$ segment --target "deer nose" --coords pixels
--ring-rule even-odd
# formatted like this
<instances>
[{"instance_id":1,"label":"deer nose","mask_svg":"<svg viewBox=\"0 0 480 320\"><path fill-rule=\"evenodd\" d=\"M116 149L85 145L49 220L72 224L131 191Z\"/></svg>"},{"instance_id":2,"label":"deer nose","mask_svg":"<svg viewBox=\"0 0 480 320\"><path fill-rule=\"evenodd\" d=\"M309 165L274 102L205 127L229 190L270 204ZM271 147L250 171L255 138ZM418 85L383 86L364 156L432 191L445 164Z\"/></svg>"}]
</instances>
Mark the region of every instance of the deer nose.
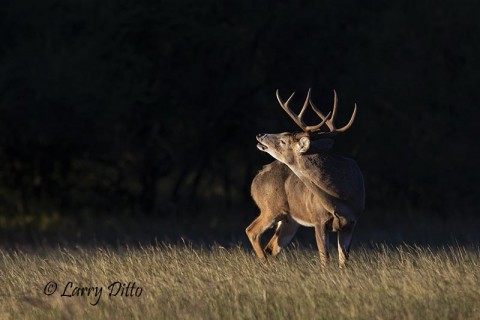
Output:
<instances>
[{"instance_id":1,"label":"deer nose","mask_svg":"<svg viewBox=\"0 0 480 320\"><path fill-rule=\"evenodd\" d=\"M257 134L257 139L261 139L265 137L267 135L263 133L259 134Z\"/></svg>"}]
</instances>

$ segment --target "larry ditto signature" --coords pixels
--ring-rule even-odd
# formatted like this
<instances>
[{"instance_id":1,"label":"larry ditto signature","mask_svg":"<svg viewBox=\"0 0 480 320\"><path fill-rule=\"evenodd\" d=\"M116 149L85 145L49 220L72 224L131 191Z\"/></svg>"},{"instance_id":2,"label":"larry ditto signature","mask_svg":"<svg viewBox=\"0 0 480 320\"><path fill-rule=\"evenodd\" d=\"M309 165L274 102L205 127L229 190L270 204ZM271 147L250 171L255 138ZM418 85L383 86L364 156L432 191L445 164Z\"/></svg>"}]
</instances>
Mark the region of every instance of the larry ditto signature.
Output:
<instances>
[{"instance_id":1,"label":"larry ditto signature","mask_svg":"<svg viewBox=\"0 0 480 320\"><path fill-rule=\"evenodd\" d=\"M103 293L103 286L88 286L90 287L76 286L72 281L68 281L64 286L60 296L68 298L81 297L91 297L90 303L93 307L99 303ZM143 288L138 286L133 282L124 283L119 281L116 281L107 286L108 297L140 297L143 292ZM43 291L45 295L53 295L58 290L58 284L54 281L50 281L45 286Z\"/></svg>"}]
</instances>

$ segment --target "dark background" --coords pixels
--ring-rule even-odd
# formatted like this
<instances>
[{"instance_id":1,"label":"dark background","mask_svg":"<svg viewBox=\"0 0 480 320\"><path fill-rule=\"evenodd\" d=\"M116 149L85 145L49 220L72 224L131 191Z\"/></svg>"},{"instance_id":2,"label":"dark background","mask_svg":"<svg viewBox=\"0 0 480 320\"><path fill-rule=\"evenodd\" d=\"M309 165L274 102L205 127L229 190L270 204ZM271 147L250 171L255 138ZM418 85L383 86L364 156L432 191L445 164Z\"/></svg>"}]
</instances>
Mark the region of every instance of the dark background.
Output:
<instances>
[{"instance_id":1,"label":"dark background","mask_svg":"<svg viewBox=\"0 0 480 320\"><path fill-rule=\"evenodd\" d=\"M28 1L0 1L0 243L89 242L134 242L185 237L197 241L246 241L243 231L258 212L250 196L250 183L258 170L273 159L256 149L255 133L299 130L277 104L274 91L278 88L285 98L293 91L298 92L294 104L298 109L310 86L317 105L326 112L331 108L334 88L339 96L339 125L346 122L356 101L360 110L353 128L336 139L335 152L355 158L364 172L368 204L357 233L359 241L416 242L440 243L454 240L471 243L479 240L478 140L480 64L480 3L476 1L302 1L154 1L32 0Z\"/></svg>"}]
</instances>

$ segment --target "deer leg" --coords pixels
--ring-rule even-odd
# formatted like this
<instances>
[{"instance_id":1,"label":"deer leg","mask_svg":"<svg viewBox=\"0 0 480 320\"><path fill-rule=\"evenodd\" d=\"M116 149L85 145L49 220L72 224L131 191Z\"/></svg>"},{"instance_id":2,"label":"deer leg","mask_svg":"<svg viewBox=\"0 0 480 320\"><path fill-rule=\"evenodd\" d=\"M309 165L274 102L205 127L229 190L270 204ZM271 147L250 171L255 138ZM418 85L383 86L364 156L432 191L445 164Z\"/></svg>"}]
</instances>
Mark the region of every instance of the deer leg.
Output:
<instances>
[{"instance_id":1,"label":"deer leg","mask_svg":"<svg viewBox=\"0 0 480 320\"><path fill-rule=\"evenodd\" d=\"M292 239L298 229L299 224L291 219L285 219L279 222L275 233L265 248L264 251L274 257L281 251L281 249L285 248Z\"/></svg>"},{"instance_id":2,"label":"deer leg","mask_svg":"<svg viewBox=\"0 0 480 320\"><path fill-rule=\"evenodd\" d=\"M271 227L274 221L266 219L261 215L260 215L247 227L246 232L249 239L257 256L263 261L267 260L265 254L263 251L261 245L261 237L266 230Z\"/></svg>"},{"instance_id":3,"label":"deer leg","mask_svg":"<svg viewBox=\"0 0 480 320\"><path fill-rule=\"evenodd\" d=\"M339 266L340 268L344 268L349 257L349 253L353 234L354 229L354 225L346 227L338 231L338 244L339 262Z\"/></svg>"},{"instance_id":4,"label":"deer leg","mask_svg":"<svg viewBox=\"0 0 480 320\"><path fill-rule=\"evenodd\" d=\"M326 228L326 224L322 224L320 225L316 225L315 228L315 234L318 248L320 257L320 261L323 268L326 268L328 260L329 260L329 241L328 234Z\"/></svg>"}]
</instances>

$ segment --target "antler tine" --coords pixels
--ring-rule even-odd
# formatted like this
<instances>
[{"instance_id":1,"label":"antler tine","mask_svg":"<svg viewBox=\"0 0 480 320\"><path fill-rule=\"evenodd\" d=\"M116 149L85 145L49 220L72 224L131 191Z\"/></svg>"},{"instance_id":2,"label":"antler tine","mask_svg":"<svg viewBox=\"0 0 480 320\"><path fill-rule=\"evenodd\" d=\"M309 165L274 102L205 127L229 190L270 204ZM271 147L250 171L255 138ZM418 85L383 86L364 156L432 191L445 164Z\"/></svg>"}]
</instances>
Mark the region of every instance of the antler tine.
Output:
<instances>
[{"instance_id":1,"label":"antler tine","mask_svg":"<svg viewBox=\"0 0 480 320\"><path fill-rule=\"evenodd\" d=\"M311 106L313 111L323 120L328 120L330 121L325 121L324 124L326 124L329 128L331 131L336 129L335 128L332 122L333 115L332 118L330 120L318 109L313 102L313 101L310 100L310 106Z\"/></svg>"},{"instance_id":2,"label":"antler tine","mask_svg":"<svg viewBox=\"0 0 480 320\"><path fill-rule=\"evenodd\" d=\"M332 115L330 120L326 122L326 124L329 128L332 131L336 130L334 123L337 112L338 98L335 90L333 90L334 92L334 99ZM314 105L313 101L310 100L310 104L315 113L321 118L324 119L325 117L321 111Z\"/></svg>"},{"instance_id":3,"label":"antler tine","mask_svg":"<svg viewBox=\"0 0 480 320\"><path fill-rule=\"evenodd\" d=\"M293 112L289 107L288 104L293 97L295 93L294 91L287 100L286 102L283 102L279 95L279 91L277 88L276 92L276 96L279 103L284 110L294 121L303 131L307 132L306 126L301 119L302 118L297 118Z\"/></svg>"},{"instance_id":4,"label":"antler tine","mask_svg":"<svg viewBox=\"0 0 480 320\"><path fill-rule=\"evenodd\" d=\"M344 132L350 128L353 123L356 116L357 109L357 105L355 102L354 109L354 110L351 117L349 121L345 126L341 128L336 130L338 132Z\"/></svg>"},{"instance_id":5,"label":"antler tine","mask_svg":"<svg viewBox=\"0 0 480 320\"><path fill-rule=\"evenodd\" d=\"M314 126L310 126L309 128L310 130L308 131L316 131L320 129L329 119L332 114L332 112L329 112L325 118L324 118L320 124Z\"/></svg>"},{"instance_id":6,"label":"antler tine","mask_svg":"<svg viewBox=\"0 0 480 320\"><path fill-rule=\"evenodd\" d=\"M311 88L309 88L306 99L302 108L298 116L300 120L301 120L310 100L311 94Z\"/></svg>"},{"instance_id":7,"label":"antler tine","mask_svg":"<svg viewBox=\"0 0 480 320\"><path fill-rule=\"evenodd\" d=\"M333 112L332 115L331 120L332 124L334 123L337 112L338 97L337 96L336 90L333 90L334 94Z\"/></svg>"}]
</instances>

